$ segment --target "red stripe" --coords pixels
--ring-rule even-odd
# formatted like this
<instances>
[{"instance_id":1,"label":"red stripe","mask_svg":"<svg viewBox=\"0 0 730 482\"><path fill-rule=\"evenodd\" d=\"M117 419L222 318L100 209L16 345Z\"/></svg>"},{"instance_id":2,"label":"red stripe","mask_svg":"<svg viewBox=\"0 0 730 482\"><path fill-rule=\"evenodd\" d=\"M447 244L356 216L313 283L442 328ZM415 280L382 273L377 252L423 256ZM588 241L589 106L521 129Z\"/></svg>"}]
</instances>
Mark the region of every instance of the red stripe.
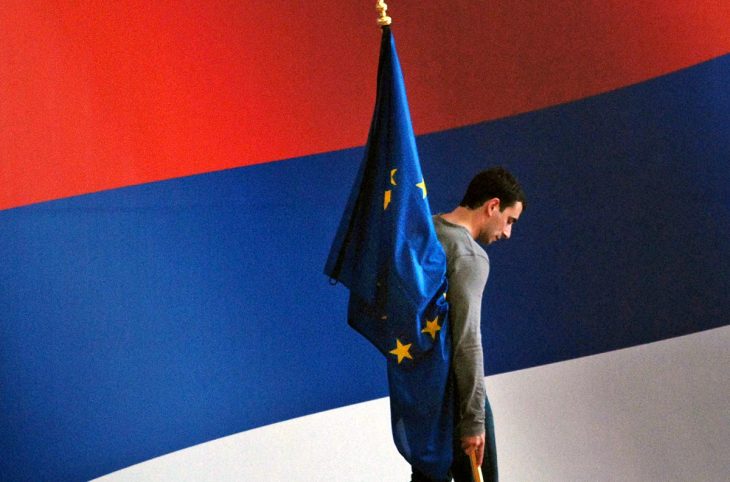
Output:
<instances>
[{"instance_id":1,"label":"red stripe","mask_svg":"<svg viewBox=\"0 0 730 482\"><path fill-rule=\"evenodd\" d=\"M374 1L348 2L329 0L318 2L179 2L163 5L135 0L87 2L70 7L68 1L24 0L4 3L0 13L0 209L88 192L361 145L365 140L372 108L379 33L375 25ZM654 1L629 3L621 1L510 2L506 4L460 0L391 3L394 31L408 87L414 126L420 134L528 111L596 94L680 69L730 52L730 3L708 0L692 2Z\"/></svg>"}]
</instances>

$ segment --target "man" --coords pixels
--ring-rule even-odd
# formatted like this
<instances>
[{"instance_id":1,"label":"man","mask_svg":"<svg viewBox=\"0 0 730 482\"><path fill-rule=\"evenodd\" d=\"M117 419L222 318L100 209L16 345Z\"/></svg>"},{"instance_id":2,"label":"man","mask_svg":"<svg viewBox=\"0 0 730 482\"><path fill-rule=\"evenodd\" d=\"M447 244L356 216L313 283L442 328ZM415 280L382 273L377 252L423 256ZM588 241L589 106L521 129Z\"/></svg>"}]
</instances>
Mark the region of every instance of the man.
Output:
<instances>
[{"instance_id":1,"label":"man","mask_svg":"<svg viewBox=\"0 0 730 482\"><path fill-rule=\"evenodd\" d=\"M495 167L477 174L472 180L459 206L449 213L432 216L436 232L447 256L448 300L450 305L449 318L451 323L453 356L452 365L456 395L454 460L451 471L456 482L472 481L469 453L475 452L486 481L497 481L496 449L491 410L484 387L483 354L481 340L481 312L482 296L489 272L489 258L477 241L486 245L510 237L513 224L518 220L526 204L524 192L514 177L502 167ZM411 482L432 481L414 468Z\"/></svg>"}]
</instances>

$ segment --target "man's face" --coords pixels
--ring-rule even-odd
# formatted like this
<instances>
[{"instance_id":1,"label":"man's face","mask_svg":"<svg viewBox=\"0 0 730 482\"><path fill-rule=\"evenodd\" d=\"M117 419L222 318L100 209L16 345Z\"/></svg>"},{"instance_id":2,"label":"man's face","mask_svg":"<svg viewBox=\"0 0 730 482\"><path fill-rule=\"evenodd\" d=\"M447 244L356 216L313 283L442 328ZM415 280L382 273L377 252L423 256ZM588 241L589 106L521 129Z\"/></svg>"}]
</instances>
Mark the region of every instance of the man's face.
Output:
<instances>
[{"instance_id":1,"label":"man's face","mask_svg":"<svg viewBox=\"0 0 730 482\"><path fill-rule=\"evenodd\" d=\"M499 198L488 201L483 207L484 211L484 220L478 237L478 241L484 244L490 244L500 239L508 239L511 235L512 226L519 218L522 212L523 208L522 202L518 201L513 205L505 208L500 212Z\"/></svg>"}]
</instances>

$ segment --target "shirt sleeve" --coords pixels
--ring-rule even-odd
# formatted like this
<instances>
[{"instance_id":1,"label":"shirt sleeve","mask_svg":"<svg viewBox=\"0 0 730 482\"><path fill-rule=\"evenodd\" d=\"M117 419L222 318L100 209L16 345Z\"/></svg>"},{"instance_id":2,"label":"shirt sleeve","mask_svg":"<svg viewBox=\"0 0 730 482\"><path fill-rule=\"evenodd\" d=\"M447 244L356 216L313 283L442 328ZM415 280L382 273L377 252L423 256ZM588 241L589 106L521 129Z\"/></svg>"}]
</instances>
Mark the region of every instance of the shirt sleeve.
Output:
<instances>
[{"instance_id":1,"label":"shirt sleeve","mask_svg":"<svg viewBox=\"0 0 730 482\"><path fill-rule=\"evenodd\" d=\"M480 434L485 431L485 398L483 354L481 339L481 308L483 292L489 272L489 264L487 259L477 255L463 255L456 257L453 261L448 279L449 285L447 298L450 305L450 319L452 331L453 367L459 404L459 436L468 436Z\"/></svg>"}]
</instances>

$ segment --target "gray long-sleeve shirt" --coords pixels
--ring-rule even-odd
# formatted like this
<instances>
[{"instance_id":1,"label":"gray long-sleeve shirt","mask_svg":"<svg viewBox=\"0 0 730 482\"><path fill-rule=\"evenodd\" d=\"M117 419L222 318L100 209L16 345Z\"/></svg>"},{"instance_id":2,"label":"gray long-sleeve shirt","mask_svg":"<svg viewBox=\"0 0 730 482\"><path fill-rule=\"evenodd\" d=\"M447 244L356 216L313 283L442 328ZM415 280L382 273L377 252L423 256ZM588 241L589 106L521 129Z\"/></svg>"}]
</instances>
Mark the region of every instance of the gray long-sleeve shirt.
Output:
<instances>
[{"instance_id":1,"label":"gray long-sleeve shirt","mask_svg":"<svg viewBox=\"0 0 730 482\"><path fill-rule=\"evenodd\" d=\"M443 247L447 258L447 278L449 284L447 298L450 305L449 317L452 331L453 367L459 404L457 416L457 436L476 435L485 431L485 398L483 354L481 339L481 311L482 297L489 272L489 259L484 249L479 246L466 228L446 221L439 215L434 215L433 219L437 236Z\"/></svg>"}]
</instances>

